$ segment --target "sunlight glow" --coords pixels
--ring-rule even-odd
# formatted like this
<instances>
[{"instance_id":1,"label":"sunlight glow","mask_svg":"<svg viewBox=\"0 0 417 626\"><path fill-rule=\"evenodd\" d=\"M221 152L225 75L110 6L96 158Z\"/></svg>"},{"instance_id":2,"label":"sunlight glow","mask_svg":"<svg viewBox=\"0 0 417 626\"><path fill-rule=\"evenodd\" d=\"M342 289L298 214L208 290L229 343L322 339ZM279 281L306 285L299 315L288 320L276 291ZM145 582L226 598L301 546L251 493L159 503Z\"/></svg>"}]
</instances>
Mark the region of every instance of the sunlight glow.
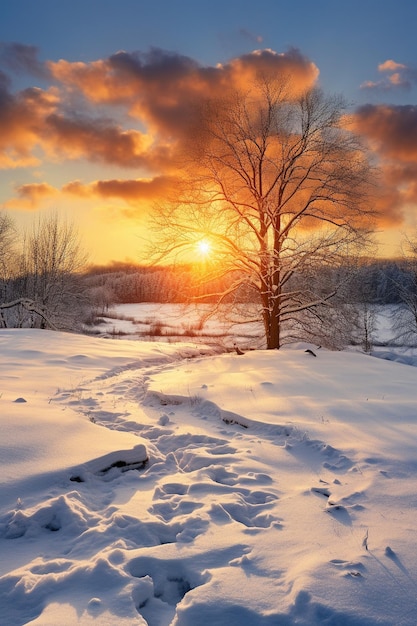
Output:
<instances>
[{"instance_id":1,"label":"sunlight glow","mask_svg":"<svg viewBox=\"0 0 417 626\"><path fill-rule=\"evenodd\" d=\"M206 257L211 253L211 245L208 241L203 239L204 240L200 240L197 244L197 247L198 251L201 256Z\"/></svg>"}]
</instances>

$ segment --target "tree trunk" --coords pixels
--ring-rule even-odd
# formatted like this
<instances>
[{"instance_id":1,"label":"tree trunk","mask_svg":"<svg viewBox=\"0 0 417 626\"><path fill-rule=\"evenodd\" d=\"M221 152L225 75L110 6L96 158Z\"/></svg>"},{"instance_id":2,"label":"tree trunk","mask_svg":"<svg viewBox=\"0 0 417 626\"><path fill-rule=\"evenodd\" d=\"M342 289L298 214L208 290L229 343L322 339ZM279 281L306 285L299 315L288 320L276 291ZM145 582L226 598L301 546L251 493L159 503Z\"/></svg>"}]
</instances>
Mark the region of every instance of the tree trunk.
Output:
<instances>
[{"instance_id":1,"label":"tree trunk","mask_svg":"<svg viewBox=\"0 0 417 626\"><path fill-rule=\"evenodd\" d=\"M267 349L279 349L281 345L280 342L280 322L279 317L275 316L276 315L271 315L270 319L270 323L269 332L267 336Z\"/></svg>"}]
</instances>

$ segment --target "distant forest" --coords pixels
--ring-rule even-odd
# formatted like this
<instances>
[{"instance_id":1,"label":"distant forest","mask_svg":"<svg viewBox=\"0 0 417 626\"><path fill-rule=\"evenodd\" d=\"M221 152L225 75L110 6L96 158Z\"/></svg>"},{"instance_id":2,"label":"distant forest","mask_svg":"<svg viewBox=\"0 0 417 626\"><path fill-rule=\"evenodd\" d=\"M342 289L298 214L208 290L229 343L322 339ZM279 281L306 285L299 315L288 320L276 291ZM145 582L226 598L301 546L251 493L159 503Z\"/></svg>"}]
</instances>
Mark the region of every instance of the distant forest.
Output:
<instances>
[{"instance_id":1,"label":"distant forest","mask_svg":"<svg viewBox=\"0 0 417 626\"><path fill-rule=\"evenodd\" d=\"M230 276L218 281L202 281L191 265L150 267L130 263L116 262L109 265L91 266L82 277L82 281L96 305L106 307L117 304L149 302L160 303L184 303L196 298L205 302L213 300L210 294L222 292L234 278ZM366 262L356 270L350 289L350 302L363 300L370 304L398 304L402 302L405 291L416 291L416 270L413 262L406 260L378 260L371 262ZM251 297L246 293L241 293L241 301ZM316 279L320 282L321 272L318 268ZM302 277L294 277L293 283L297 282ZM346 272L349 276L352 271L350 267ZM328 272L327 268L322 270L324 274ZM338 268L338 272L343 272L343 268Z\"/></svg>"}]
</instances>

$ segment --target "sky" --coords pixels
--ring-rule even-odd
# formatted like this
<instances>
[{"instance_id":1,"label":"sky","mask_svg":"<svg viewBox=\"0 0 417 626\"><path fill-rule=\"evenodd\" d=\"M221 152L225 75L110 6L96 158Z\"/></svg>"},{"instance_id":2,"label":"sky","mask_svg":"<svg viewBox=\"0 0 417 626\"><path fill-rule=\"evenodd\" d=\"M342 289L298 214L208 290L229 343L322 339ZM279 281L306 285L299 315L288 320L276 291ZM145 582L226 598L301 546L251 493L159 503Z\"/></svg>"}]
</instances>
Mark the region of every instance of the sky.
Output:
<instances>
[{"instance_id":1,"label":"sky","mask_svg":"<svg viewBox=\"0 0 417 626\"><path fill-rule=\"evenodd\" d=\"M417 53L415 42L417 4L412 0L352 0L348 3L328 0L283 2L279 0L240 1L142 0L71 0L2 0L0 27L0 205L24 228L38 215L54 211L76 222L92 263L145 259L152 205L162 199L175 187L176 154L190 131L187 114L190 103L265 62L288 70L306 85L318 84L328 94L341 94L349 104L357 129L375 153L382 176L384 192L377 223L380 256L395 256L404 234L412 234L417 226Z\"/></svg>"}]
</instances>

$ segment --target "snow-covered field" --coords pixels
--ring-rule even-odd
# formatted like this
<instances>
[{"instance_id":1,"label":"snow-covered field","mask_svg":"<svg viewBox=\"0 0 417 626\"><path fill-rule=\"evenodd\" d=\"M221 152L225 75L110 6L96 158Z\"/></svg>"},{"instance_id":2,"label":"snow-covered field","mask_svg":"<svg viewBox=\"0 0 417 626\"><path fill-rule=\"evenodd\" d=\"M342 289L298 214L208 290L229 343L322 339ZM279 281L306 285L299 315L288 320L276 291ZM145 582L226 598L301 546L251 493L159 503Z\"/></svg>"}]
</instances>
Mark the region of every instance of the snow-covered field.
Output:
<instances>
[{"instance_id":1,"label":"snow-covered field","mask_svg":"<svg viewBox=\"0 0 417 626\"><path fill-rule=\"evenodd\" d=\"M0 330L0 626L74 626L135 626L293 626L417 626L417 368L353 352L316 351L316 358L299 345L281 351L216 354L200 344L115 340L36 330Z\"/></svg>"},{"instance_id":2,"label":"snow-covered field","mask_svg":"<svg viewBox=\"0 0 417 626\"><path fill-rule=\"evenodd\" d=\"M242 322L242 316L237 313L233 316L229 314L227 308L220 309L217 313L213 313L213 307L205 304L173 304L142 303L138 304L120 304L113 306L107 315L100 316L102 321L99 325L85 329L100 336L113 337L120 337L171 342L186 341L191 338L196 342L210 344L225 349L230 348L236 340L246 347L255 348L263 347L262 330L261 322ZM247 315L247 304L245 307Z\"/></svg>"}]
</instances>

